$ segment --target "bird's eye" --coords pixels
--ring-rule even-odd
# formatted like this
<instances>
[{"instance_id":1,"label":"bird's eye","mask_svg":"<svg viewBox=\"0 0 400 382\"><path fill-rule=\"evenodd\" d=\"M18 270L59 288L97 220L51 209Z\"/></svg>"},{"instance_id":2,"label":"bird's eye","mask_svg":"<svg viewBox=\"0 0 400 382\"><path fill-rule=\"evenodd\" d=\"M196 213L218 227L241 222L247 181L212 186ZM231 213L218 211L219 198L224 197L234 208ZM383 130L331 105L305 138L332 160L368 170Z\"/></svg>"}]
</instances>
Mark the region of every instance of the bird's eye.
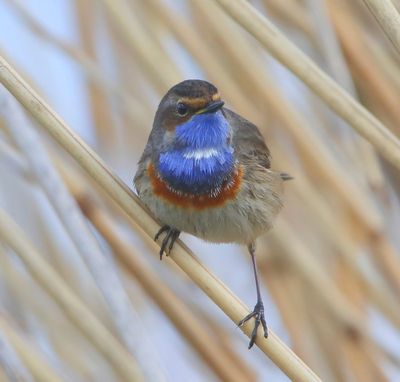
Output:
<instances>
[{"instance_id":1,"label":"bird's eye","mask_svg":"<svg viewBox=\"0 0 400 382\"><path fill-rule=\"evenodd\" d=\"M178 103L177 106L177 113L181 116L185 116L188 112L188 107L182 103Z\"/></svg>"}]
</instances>

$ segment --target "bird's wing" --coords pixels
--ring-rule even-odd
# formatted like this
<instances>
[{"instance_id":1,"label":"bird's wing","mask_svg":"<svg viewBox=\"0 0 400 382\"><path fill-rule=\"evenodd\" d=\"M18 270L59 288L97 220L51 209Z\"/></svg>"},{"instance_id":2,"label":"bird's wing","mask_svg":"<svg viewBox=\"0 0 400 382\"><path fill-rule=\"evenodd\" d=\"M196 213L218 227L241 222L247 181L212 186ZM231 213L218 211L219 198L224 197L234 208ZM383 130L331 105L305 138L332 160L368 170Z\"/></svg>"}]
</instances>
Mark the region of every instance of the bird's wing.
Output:
<instances>
[{"instance_id":1,"label":"bird's wing","mask_svg":"<svg viewBox=\"0 0 400 382\"><path fill-rule=\"evenodd\" d=\"M224 108L223 112L233 131L233 146L239 161L250 161L269 169L270 167L270 153L262 135L256 126L239 115L228 109Z\"/></svg>"}]
</instances>

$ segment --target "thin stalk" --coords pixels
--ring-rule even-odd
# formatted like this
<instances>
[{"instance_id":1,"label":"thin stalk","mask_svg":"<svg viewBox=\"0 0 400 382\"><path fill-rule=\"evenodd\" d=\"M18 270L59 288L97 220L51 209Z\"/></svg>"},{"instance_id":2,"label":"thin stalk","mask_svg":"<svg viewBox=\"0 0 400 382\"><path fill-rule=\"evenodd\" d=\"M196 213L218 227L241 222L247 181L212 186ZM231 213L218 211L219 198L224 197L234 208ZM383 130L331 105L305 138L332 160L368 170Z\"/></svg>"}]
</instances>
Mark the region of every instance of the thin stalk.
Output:
<instances>
[{"instance_id":1,"label":"thin stalk","mask_svg":"<svg viewBox=\"0 0 400 382\"><path fill-rule=\"evenodd\" d=\"M13 327L9 320L5 318L3 314L0 314L0 330L10 344L15 350L22 361L25 364L36 381L47 382L64 382L51 367L38 351ZM24 379L18 381L26 381ZM29 382L29 378L26 382ZM11 378L10 380L14 382Z\"/></svg>"},{"instance_id":2,"label":"thin stalk","mask_svg":"<svg viewBox=\"0 0 400 382\"><path fill-rule=\"evenodd\" d=\"M70 288L36 250L25 236L25 234L5 212L0 210L0 237L6 245L13 249L25 264L33 276L53 298L64 311L71 320L81 331L104 355L113 365L122 378L131 381L142 381L143 378L134 358L127 351L103 325L97 318L81 301Z\"/></svg>"},{"instance_id":3,"label":"thin stalk","mask_svg":"<svg viewBox=\"0 0 400 382\"><path fill-rule=\"evenodd\" d=\"M135 248L127 243L119 233L110 217L94 201L88 193L76 191L75 196L84 213L98 231L102 235L112 248L116 257L126 268L129 273L138 281L145 291L154 301L194 348L203 358L214 372L224 381L251 381L244 365L233 364L212 336L207 331L200 319L175 294L146 263L138 253Z\"/></svg>"},{"instance_id":4,"label":"thin stalk","mask_svg":"<svg viewBox=\"0 0 400 382\"><path fill-rule=\"evenodd\" d=\"M140 319L133 307L123 285L113 261L103 253L86 223L85 218L54 167L38 135L15 99L3 88L0 92L0 112L11 135L27 159L31 170L59 217L75 246L87 265L99 289L103 295L121 340L132 354L138 359L144 373L149 381L160 381L164 379L163 374L158 364L156 354L141 329Z\"/></svg>"},{"instance_id":5,"label":"thin stalk","mask_svg":"<svg viewBox=\"0 0 400 382\"><path fill-rule=\"evenodd\" d=\"M24 365L17 353L8 339L4 332L0 328L0 364L5 373L11 382L33 382L32 377Z\"/></svg>"},{"instance_id":6,"label":"thin stalk","mask_svg":"<svg viewBox=\"0 0 400 382\"><path fill-rule=\"evenodd\" d=\"M365 4L371 13L375 18L388 38L391 42L398 53L400 54L400 16L396 9L391 0L363 0Z\"/></svg>"},{"instance_id":7,"label":"thin stalk","mask_svg":"<svg viewBox=\"0 0 400 382\"><path fill-rule=\"evenodd\" d=\"M45 130L53 136L79 163L88 173L115 201L149 236L153 237L160 227L158 223L150 216L147 210L140 202L138 198L104 163L60 118L9 65L4 59L0 57L0 80L9 90L25 107ZM175 261L187 274L225 313L236 324L249 313L248 308L219 280L205 267L200 262L183 243L179 241L175 244L174 249L168 259ZM291 378L297 381L319 381L318 376L308 367L270 330L269 336L266 340L259 329L258 337L256 341L257 346L268 356ZM251 320L240 328L249 337L253 328L253 322Z\"/></svg>"},{"instance_id":8,"label":"thin stalk","mask_svg":"<svg viewBox=\"0 0 400 382\"><path fill-rule=\"evenodd\" d=\"M306 55L285 37L273 24L256 10L251 4L244 0L214 0L229 14L262 44L278 60L295 74L307 85L335 112L351 125L355 130L369 141L387 160L400 170L400 142L382 123L325 73Z\"/></svg>"}]
</instances>

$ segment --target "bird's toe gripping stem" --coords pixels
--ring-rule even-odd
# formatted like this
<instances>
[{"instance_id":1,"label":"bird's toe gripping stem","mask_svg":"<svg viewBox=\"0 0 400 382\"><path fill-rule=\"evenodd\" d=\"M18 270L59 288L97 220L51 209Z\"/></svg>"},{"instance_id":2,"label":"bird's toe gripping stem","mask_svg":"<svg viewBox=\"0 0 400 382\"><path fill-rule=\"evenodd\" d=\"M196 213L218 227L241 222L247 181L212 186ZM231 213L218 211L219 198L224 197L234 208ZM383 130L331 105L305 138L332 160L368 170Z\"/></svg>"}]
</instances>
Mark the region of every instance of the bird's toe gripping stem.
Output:
<instances>
[{"instance_id":1,"label":"bird's toe gripping stem","mask_svg":"<svg viewBox=\"0 0 400 382\"><path fill-rule=\"evenodd\" d=\"M168 255L172 249L175 242L178 238L180 234L180 231L171 227L167 225L163 225L160 229L155 236L154 240L157 241L161 234L166 233L161 245L159 255L160 253L160 260L162 260L162 257L164 253L168 256Z\"/></svg>"},{"instance_id":2,"label":"bird's toe gripping stem","mask_svg":"<svg viewBox=\"0 0 400 382\"><path fill-rule=\"evenodd\" d=\"M254 308L254 310L240 321L237 326L241 327L246 322L252 318L254 317L255 318L255 322L253 330L251 335L250 340L248 347L249 349L254 345L257 335L257 331L260 324L261 322L264 332L264 337L267 338L268 336L268 330L265 319L264 312L264 307L262 301L258 301Z\"/></svg>"}]
</instances>

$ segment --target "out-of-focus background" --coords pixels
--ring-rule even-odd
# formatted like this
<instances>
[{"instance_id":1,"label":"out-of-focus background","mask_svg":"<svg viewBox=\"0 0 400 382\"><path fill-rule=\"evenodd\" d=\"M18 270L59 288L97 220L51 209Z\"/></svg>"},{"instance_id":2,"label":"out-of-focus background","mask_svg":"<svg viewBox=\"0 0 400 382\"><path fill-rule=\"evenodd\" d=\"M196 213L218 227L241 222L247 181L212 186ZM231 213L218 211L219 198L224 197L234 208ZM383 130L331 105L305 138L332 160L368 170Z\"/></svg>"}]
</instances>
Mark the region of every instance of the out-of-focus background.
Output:
<instances>
[{"instance_id":1,"label":"out-of-focus background","mask_svg":"<svg viewBox=\"0 0 400 382\"><path fill-rule=\"evenodd\" d=\"M69 125L131 188L137 162L145 145L160 98L174 84L186 78L204 78L217 86L228 106L259 126L272 153L273 167L290 173L296 179L285 184L286 205L273 230L259 240L257 251L268 324L324 381L400 381L400 341L399 174L363 139L333 113L293 75L273 59L252 37L233 21L211 0L57 0L0 0L0 53ZM125 355L147 380L184 381L284 381L288 378L257 348L247 351L248 338L169 259L159 262L156 246L109 199L59 146L28 116L5 89L0 87L0 206L20 228L8 223L16 241L25 245L20 252L0 245L0 380L43 381L123 381L133 371L123 369ZM252 4L332 77L399 136L400 58L361 0L251 0ZM255 302L255 291L250 259L244 247L229 245L211 245L185 234L181 238L218 277L252 309ZM57 273L50 283L44 281L48 264Z\"/></svg>"}]
</instances>

